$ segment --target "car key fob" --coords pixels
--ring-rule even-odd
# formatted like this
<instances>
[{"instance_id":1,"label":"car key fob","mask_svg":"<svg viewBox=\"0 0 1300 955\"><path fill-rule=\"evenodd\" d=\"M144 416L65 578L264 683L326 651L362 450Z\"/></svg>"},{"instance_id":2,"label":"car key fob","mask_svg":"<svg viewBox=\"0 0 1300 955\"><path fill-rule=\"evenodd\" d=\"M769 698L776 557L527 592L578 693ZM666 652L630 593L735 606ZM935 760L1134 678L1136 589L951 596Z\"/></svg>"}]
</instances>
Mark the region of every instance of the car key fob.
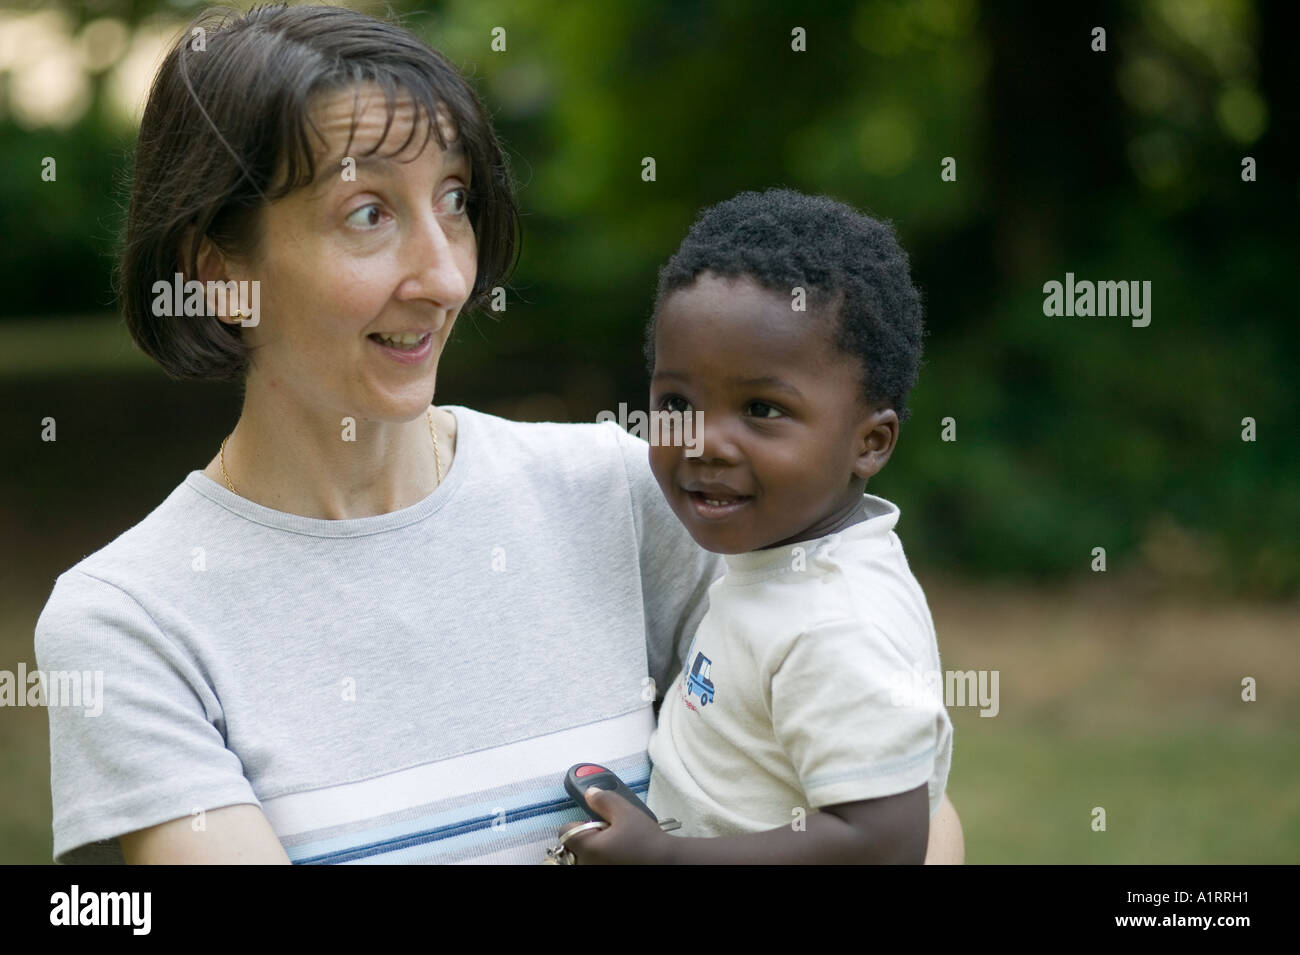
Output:
<instances>
[{"instance_id":1,"label":"car key fob","mask_svg":"<svg viewBox=\"0 0 1300 955\"><path fill-rule=\"evenodd\" d=\"M593 787L616 793L632 803L648 815L650 819L658 823L657 817L618 776L604 767L593 763L579 763L569 768L565 775L564 786L566 791L576 802L592 821L605 821L588 804L585 797L586 790Z\"/></svg>"}]
</instances>

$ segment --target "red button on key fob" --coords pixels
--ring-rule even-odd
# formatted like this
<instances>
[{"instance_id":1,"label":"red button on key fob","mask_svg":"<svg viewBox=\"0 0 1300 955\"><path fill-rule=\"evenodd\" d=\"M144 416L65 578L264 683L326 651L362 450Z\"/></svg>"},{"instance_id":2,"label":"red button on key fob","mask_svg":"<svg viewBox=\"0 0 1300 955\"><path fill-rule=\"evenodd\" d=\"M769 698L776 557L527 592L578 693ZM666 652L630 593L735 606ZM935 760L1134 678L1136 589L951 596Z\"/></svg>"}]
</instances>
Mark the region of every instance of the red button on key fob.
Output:
<instances>
[{"instance_id":1,"label":"red button on key fob","mask_svg":"<svg viewBox=\"0 0 1300 955\"><path fill-rule=\"evenodd\" d=\"M657 823L657 817L618 776L604 767L593 763L579 763L569 768L565 775L564 789L592 821L603 821L601 816L588 805L585 796L586 790L594 786L602 790L615 792L635 805Z\"/></svg>"}]
</instances>

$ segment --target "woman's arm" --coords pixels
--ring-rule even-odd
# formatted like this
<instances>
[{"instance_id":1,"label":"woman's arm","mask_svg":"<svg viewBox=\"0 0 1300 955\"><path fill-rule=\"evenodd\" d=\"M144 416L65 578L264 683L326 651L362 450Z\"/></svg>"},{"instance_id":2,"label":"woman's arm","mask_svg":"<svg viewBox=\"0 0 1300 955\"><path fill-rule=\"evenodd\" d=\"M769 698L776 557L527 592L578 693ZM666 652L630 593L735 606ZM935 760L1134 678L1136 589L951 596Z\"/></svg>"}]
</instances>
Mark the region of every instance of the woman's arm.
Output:
<instances>
[{"instance_id":1,"label":"woman's arm","mask_svg":"<svg viewBox=\"0 0 1300 955\"><path fill-rule=\"evenodd\" d=\"M940 804L931 820L925 864L944 864L959 865L964 864L964 838L960 820L946 792Z\"/></svg>"},{"instance_id":2,"label":"woman's arm","mask_svg":"<svg viewBox=\"0 0 1300 955\"><path fill-rule=\"evenodd\" d=\"M261 809L255 805L243 804L225 807L205 813L203 830L194 831L192 817L183 817L155 826L122 835L120 841L124 859L129 864L290 864L288 857Z\"/></svg>"}]
</instances>

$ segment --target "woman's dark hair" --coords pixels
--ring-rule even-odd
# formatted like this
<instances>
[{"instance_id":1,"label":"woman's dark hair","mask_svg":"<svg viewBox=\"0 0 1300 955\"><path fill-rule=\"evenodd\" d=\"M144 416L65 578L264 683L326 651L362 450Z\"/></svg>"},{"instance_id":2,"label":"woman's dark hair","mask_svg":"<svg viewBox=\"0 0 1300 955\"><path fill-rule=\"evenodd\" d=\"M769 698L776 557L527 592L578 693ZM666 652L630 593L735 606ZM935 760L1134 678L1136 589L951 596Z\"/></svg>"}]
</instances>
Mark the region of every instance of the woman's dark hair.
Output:
<instances>
[{"instance_id":1,"label":"woman's dark hair","mask_svg":"<svg viewBox=\"0 0 1300 955\"><path fill-rule=\"evenodd\" d=\"M670 260L660 269L654 309L646 329L645 356L653 372L656 317L667 297L692 284L704 271L726 278L746 277L788 299L794 287L805 288L812 314L820 313L832 323L832 341L842 352L860 359L863 372L862 396L868 404L885 403L894 408L902 422L908 418L907 398L916 381L921 360L924 330L922 298L911 279L909 261L891 226L827 196L809 196L790 189L770 189L762 193L748 191L703 210Z\"/></svg>"},{"instance_id":2,"label":"woman's dark hair","mask_svg":"<svg viewBox=\"0 0 1300 955\"><path fill-rule=\"evenodd\" d=\"M243 377L250 357L239 328L216 319L181 320L153 315L153 284L181 272L186 280L197 278L197 256L204 235L225 253L246 257L258 249L262 208L317 179L309 111L316 97L373 83L383 90L391 125L400 96L409 95L424 119L392 155L402 154L421 125L446 148L436 117L444 109L465 148L472 169L468 213L478 245L477 279L465 309L475 308L512 271L518 251L518 217L513 185L502 149L475 92L446 59L399 25L337 7L259 6L243 15L225 9L198 15L168 53L154 81L140 127L128 213L115 281L129 331L140 348L175 378L229 380Z\"/></svg>"}]
</instances>

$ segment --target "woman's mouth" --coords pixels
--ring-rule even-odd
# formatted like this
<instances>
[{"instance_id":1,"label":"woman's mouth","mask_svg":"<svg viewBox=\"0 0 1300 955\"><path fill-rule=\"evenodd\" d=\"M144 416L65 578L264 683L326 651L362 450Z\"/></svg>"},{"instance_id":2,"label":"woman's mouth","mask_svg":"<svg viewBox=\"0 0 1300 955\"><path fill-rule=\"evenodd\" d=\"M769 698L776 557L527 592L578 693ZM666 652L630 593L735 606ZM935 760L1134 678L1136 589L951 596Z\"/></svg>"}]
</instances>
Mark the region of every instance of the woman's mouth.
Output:
<instances>
[{"instance_id":1,"label":"woman's mouth","mask_svg":"<svg viewBox=\"0 0 1300 955\"><path fill-rule=\"evenodd\" d=\"M722 520L730 517L745 507L753 500L753 496L727 494L716 492L687 491L688 497L697 516L705 520Z\"/></svg>"},{"instance_id":2,"label":"woman's mouth","mask_svg":"<svg viewBox=\"0 0 1300 955\"><path fill-rule=\"evenodd\" d=\"M421 361L431 353L432 333L426 332L421 335L411 334L391 334L375 333L368 336L369 340L373 342L394 360L407 364Z\"/></svg>"}]
</instances>

